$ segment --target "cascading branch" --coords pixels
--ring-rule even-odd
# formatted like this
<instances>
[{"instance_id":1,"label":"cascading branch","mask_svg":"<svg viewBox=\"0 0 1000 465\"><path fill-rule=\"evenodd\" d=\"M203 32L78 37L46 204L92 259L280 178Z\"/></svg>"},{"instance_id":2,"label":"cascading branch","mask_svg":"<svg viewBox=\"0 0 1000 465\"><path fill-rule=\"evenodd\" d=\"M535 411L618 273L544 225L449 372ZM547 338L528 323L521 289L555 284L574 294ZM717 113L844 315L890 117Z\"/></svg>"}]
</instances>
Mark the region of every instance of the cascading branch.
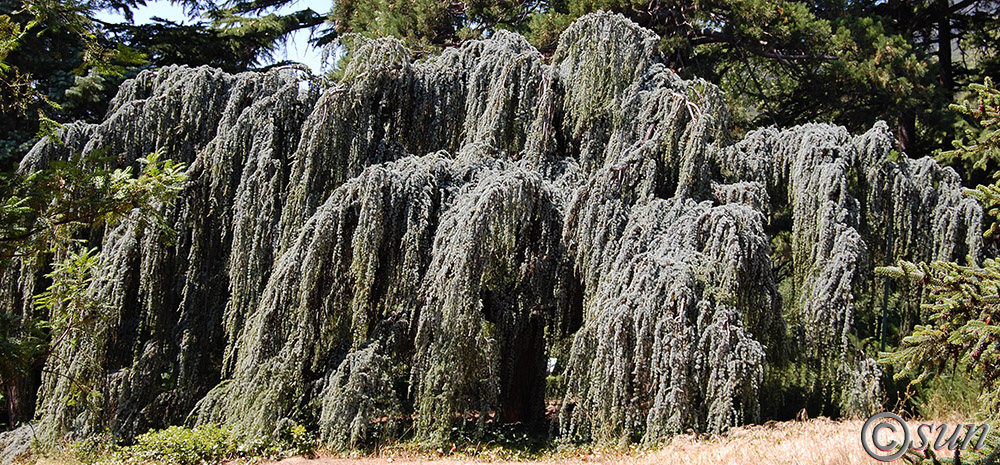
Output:
<instances>
[{"instance_id":1,"label":"cascading branch","mask_svg":"<svg viewBox=\"0 0 1000 465\"><path fill-rule=\"evenodd\" d=\"M231 75L207 68L175 67L146 71L124 85L103 124L66 126L63 145L42 141L20 167L24 172L75 152L109 151L124 166L158 147L191 167L182 200L164 210L178 236L168 244L129 223L93 234L112 277L88 290L111 305L100 343L56 347L45 368L36 411L43 437L84 436L108 427L121 438L173 423L220 423L243 436L279 434L294 423L314 428L328 445L347 448L412 434L444 441L466 426L480 432L491 424L558 422L557 435L568 440L658 440L683 430L715 431L771 417L803 393L824 398L826 413L864 412L878 403L878 369L855 341L859 313L880 299L871 272L887 255L908 260L957 259L975 263L981 253L982 210L962 193L957 174L929 159L912 160L891 151L893 139L882 122L860 137L828 124L760 130L730 142L723 96L707 81L683 81L659 61L656 36L616 14L586 15L565 31L550 62L521 37L506 31L417 62L397 40L356 38L341 81L325 86L297 68ZM0 300L16 313L26 312L44 265L22 264L2 271ZM102 394L97 411L63 403L72 385L67 376L89 380ZM545 400L562 402L560 414L546 419ZM558 359L549 392L545 360ZM785 373L806 373L798 379L776 382Z\"/></svg>"}]
</instances>

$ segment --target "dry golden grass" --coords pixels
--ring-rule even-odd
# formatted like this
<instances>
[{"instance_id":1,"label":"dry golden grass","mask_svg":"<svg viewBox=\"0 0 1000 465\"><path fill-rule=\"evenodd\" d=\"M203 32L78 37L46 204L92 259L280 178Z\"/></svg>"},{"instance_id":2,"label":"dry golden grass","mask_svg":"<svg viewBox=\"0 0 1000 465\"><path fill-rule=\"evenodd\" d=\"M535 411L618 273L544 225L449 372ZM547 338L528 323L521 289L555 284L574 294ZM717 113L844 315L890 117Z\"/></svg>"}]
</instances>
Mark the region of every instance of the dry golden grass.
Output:
<instances>
[{"instance_id":1,"label":"dry golden grass","mask_svg":"<svg viewBox=\"0 0 1000 465\"><path fill-rule=\"evenodd\" d=\"M842 465L869 465L879 463L867 456L860 444L860 432L864 421L836 421L821 418L804 421L774 422L764 425L737 428L723 436L700 438L693 435L678 436L655 451L639 453L603 452L593 450L557 453L549 458L529 463L556 465L595 464L674 465L703 465L714 464L742 465L777 464ZM522 462L491 462L486 460L453 458L428 459L380 456L382 457L352 458L321 457L316 459L293 458L280 461L279 465L373 465L378 464L409 465L455 465L481 463L513 464Z\"/></svg>"},{"instance_id":2,"label":"dry golden grass","mask_svg":"<svg viewBox=\"0 0 1000 465\"><path fill-rule=\"evenodd\" d=\"M861 447L860 436L863 421L836 421L820 418L802 422L797 421L773 423L767 425L742 427L734 430L724 437L707 440L694 440L689 437L676 438L650 457L648 463L698 465L709 464L785 464L836 465L869 465L878 462L869 457Z\"/></svg>"}]
</instances>

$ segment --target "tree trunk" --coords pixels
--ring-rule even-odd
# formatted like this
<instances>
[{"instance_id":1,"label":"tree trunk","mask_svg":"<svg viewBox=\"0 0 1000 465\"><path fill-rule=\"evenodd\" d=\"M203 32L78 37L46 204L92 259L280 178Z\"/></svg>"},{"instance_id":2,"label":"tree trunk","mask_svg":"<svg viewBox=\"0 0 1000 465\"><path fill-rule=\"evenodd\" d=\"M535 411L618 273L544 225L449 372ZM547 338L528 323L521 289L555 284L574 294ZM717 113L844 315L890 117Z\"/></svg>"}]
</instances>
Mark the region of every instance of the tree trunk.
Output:
<instances>
[{"instance_id":1,"label":"tree trunk","mask_svg":"<svg viewBox=\"0 0 1000 465\"><path fill-rule=\"evenodd\" d=\"M901 152L913 155L915 150L915 112L911 109L907 108L902 111L899 117L897 128L897 149Z\"/></svg>"},{"instance_id":2,"label":"tree trunk","mask_svg":"<svg viewBox=\"0 0 1000 465\"><path fill-rule=\"evenodd\" d=\"M949 0L938 0L937 2L940 9L940 13L938 17L938 59L940 67L939 76L939 82L946 90L950 91L954 85L954 81L952 73L952 35L949 10L950 6Z\"/></svg>"}]
</instances>

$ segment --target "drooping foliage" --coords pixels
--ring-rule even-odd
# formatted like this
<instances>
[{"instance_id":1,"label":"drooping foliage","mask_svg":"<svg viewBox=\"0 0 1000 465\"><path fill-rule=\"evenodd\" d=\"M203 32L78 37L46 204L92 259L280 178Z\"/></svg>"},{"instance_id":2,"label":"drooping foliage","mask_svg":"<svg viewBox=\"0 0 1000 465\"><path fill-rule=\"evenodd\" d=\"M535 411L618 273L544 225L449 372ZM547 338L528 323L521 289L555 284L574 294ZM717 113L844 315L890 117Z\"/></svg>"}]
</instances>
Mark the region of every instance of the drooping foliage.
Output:
<instances>
[{"instance_id":1,"label":"drooping foliage","mask_svg":"<svg viewBox=\"0 0 1000 465\"><path fill-rule=\"evenodd\" d=\"M660 35L657 46L664 54L664 62L684 78L702 77L722 87L730 103L732 125L742 131L773 124L783 126L816 121L833 122L861 132L879 119L887 120L897 132L899 146L912 154L924 155L946 147L952 132L964 123L946 110L950 103L962 100L961 86L997 74L998 3L991 1L957 1L866 2L723 0L696 2L669 0L589 0L474 2L450 4L428 1L353 0L339 3L330 15L338 32L400 38L416 50L450 45L458 41L487 37L501 29L524 33L531 43L547 54L556 50L560 35L578 17L602 10L619 13Z\"/></svg>"},{"instance_id":2,"label":"drooping foliage","mask_svg":"<svg viewBox=\"0 0 1000 465\"><path fill-rule=\"evenodd\" d=\"M99 266L110 279L94 280L86 290L105 305L103 321L89 332L101 337L86 339L80 352L81 342L53 340L50 361L60 360L61 367L42 377L37 408L43 429L58 431L70 426L85 411L89 422L114 421L129 428L149 428L140 411L157 398L166 405L176 405L181 413L191 408L183 402L193 403L218 375L203 366L209 359L180 360L180 356L163 357L170 351L203 351L206 344L221 344L221 330L180 335L181 340L174 339L172 328L179 321L212 319L200 310L214 297L218 270L187 267L187 254L204 254L210 263L222 263L214 255L228 238L216 236L213 221L220 220L228 213L213 209L211 215L186 215L182 211L200 211L201 206L191 208L189 202L211 204L214 196L224 197L231 189L231 174L223 162L207 166L197 163L189 169L190 180L180 199L172 206L157 204L159 220L176 233L171 242L144 225L143 211L125 211L129 219L105 227L103 237L91 235L89 241L103 251ZM121 166L137 165L146 147L158 147L189 163L221 124L238 119L244 107L256 103L273 111L301 109L295 70L286 70L251 81L205 68L184 75L143 76L129 83L112 104L115 116L100 125L72 124L61 131L62 144L43 142L23 161L20 170L29 173L76 153L116 153L113 162ZM42 281L37 275L42 263L27 261L4 271L4 304L16 314L32 316L30 304ZM257 128L245 127L241 138L227 147L244 154L239 143L269 145ZM65 401L66 394L82 385L101 394L90 397L97 405ZM133 377L130 370L119 370L111 379L99 374L110 366L133 368L133 363L161 374L154 378L145 371ZM218 173L216 181L190 173L196 170ZM279 99L274 89L284 86L291 96ZM163 95L136 106L135 101L159 92ZM295 124L295 116L274 118L282 124ZM172 305L172 310L164 314L143 312ZM168 91L199 88L197 96ZM180 246L185 258L174 260L171 253ZM206 230L192 241L191 227ZM275 99L269 104L258 97L265 93ZM192 192L205 192L205 200L197 200ZM162 372L167 365L172 368L171 379ZM302 100L309 102L309 91L303 91ZM168 392L176 385L182 394ZM183 289L183 294L168 292L173 289ZM114 395L114 389L121 389L122 397ZM191 310L177 312L179 305ZM180 118L185 113L196 118Z\"/></svg>"},{"instance_id":3,"label":"drooping foliage","mask_svg":"<svg viewBox=\"0 0 1000 465\"><path fill-rule=\"evenodd\" d=\"M860 136L824 123L752 132L740 141L730 140L724 94L704 80L683 80L663 62L656 35L619 15L602 13L584 16L564 32L549 64L523 37L505 31L417 61L399 40L356 38L341 80L325 88L294 67L233 75L208 68L171 67L143 73L124 84L103 123L67 125L62 146L41 141L21 165L26 170L72 154L106 150L127 166L145 151L161 147L190 166L185 191L160 213L178 235L168 244L125 223L92 238L116 278L86 290L110 304L105 345L62 346L48 361L38 404L41 436L86 435L105 427L123 438L172 423L217 423L242 436L274 435L294 424L316 429L327 444L348 448L409 434L441 440L501 423L541 424L545 419L547 358L556 358L554 375L562 377L557 434L568 440L658 440L688 428L713 432L807 406L801 398L821 399L817 414L865 413L879 403L878 372L860 340L859 317L879 297L870 271L889 253L896 258L977 261L982 250L982 209L962 194L959 176L928 158L912 159L891 150L894 137L883 122ZM101 392L99 415L62 403L74 378L88 375ZM37 268L5 268L2 301L15 309Z\"/></svg>"}]
</instances>

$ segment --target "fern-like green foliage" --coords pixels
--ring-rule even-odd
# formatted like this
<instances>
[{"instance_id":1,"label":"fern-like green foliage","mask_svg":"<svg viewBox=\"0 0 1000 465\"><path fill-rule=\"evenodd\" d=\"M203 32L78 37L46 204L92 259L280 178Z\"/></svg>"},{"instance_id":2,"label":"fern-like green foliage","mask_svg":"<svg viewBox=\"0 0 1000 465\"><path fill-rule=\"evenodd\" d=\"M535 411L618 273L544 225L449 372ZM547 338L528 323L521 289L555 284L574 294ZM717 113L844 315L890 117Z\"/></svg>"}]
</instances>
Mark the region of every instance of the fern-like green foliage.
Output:
<instances>
[{"instance_id":1,"label":"fern-like green foliage","mask_svg":"<svg viewBox=\"0 0 1000 465\"><path fill-rule=\"evenodd\" d=\"M114 279L111 273L102 272L102 253L95 248L87 248L82 238L88 229L110 226L128 219L161 231L172 232L162 217L159 208L175 199L186 177L185 165L162 159L162 152L155 152L137 161L142 170L134 175L131 168L108 169L99 156L75 157L68 161L53 162L49 167L29 174L0 173L0 265L6 266L16 257L29 260L48 254L56 257L51 270L46 276L50 283L46 290L32 298L35 314L19 315L16 309L4 309L0 314L0 385L12 400L16 383L34 368L56 347L66 344L76 347L103 337L102 333L95 330L99 322L107 318L107 304L86 291L99 279ZM85 380L75 378L67 403L95 404L100 394ZM16 405L7 405L9 412L17 411Z\"/></svg>"},{"instance_id":2,"label":"fern-like green foliage","mask_svg":"<svg viewBox=\"0 0 1000 465\"><path fill-rule=\"evenodd\" d=\"M100 255L96 248L86 248L79 251L70 251L66 260L53 264L53 271L45 275L53 282L46 291L35 297L34 304L36 308L50 310L52 317L48 324L60 338L72 332L86 332L92 325L92 321L100 315L100 310L107 305L84 293L95 279L100 279Z\"/></svg>"},{"instance_id":3,"label":"fern-like green foliage","mask_svg":"<svg viewBox=\"0 0 1000 465\"><path fill-rule=\"evenodd\" d=\"M143 169L135 176L131 167L111 169L104 167L100 155L90 155L52 163L49 168L28 174L0 173L0 260L5 260L15 255L28 255L38 252L51 251L53 247L74 242L77 232L84 226L98 227L113 224L123 219L137 208L144 221L166 228L158 209L160 203L172 201L180 190L185 177L185 165L162 159L162 152L155 152L137 161Z\"/></svg>"}]
</instances>

